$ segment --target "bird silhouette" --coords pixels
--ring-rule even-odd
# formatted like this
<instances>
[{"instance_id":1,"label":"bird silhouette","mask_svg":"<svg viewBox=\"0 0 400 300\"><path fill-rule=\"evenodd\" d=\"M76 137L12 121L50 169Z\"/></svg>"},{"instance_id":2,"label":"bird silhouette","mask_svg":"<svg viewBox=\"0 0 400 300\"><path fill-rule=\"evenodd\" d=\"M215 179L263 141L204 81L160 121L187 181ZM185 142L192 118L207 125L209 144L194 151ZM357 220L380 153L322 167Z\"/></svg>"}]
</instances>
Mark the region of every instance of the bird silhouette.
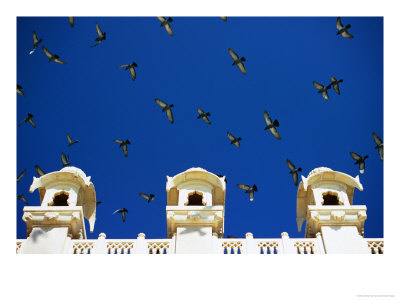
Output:
<instances>
[{"instance_id":1,"label":"bird silhouette","mask_svg":"<svg viewBox=\"0 0 400 300\"><path fill-rule=\"evenodd\" d=\"M165 102L161 100L156 98L155 101L159 106L163 108L162 111L167 113L166 114L168 119L171 123L172 125L174 122L174 120L171 108L174 106L173 104L169 105Z\"/></svg>"},{"instance_id":2,"label":"bird silhouette","mask_svg":"<svg viewBox=\"0 0 400 300\"><path fill-rule=\"evenodd\" d=\"M71 27L74 27L74 17L68 17L68 20Z\"/></svg>"},{"instance_id":3,"label":"bird silhouette","mask_svg":"<svg viewBox=\"0 0 400 300\"><path fill-rule=\"evenodd\" d=\"M265 109L264 111L264 119L267 126L263 129L266 130L270 130L270 131L275 138L280 139L282 139L281 138L276 128L277 127L279 127L279 123L278 120L274 120L273 123L268 113Z\"/></svg>"},{"instance_id":4,"label":"bird silhouette","mask_svg":"<svg viewBox=\"0 0 400 300\"><path fill-rule=\"evenodd\" d=\"M228 48L228 50L229 54L234 61L232 65L237 65L240 70L243 74L245 74L247 73L243 63L243 62L247 60L243 57L239 59L239 56L230 48Z\"/></svg>"},{"instance_id":5,"label":"bird silhouette","mask_svg":"<svg viewBox=\"0 0 400 300\"><path fill-rule=\"evenodd\" d=\"M250 186L242 184L237 184L237 188L238 187L243 190L244 190L246 194L247 192L249 195L249 196L251 203L254 199L254 192L258 191L257 186L254 184L252 188Z\"/></svg>"},{"instance_id":6,"label":"bird silhouette","mask_svg":"<svg viewBox=\"0 0 400 300\"><path fill-rule=\"evenodd\" d=\"M227 21L227 17L226 16L224 17L220 17L222 20L226 22Z\"/></svg>"},{"instance_id":7,"label":"bird silhouette","mask_svg":"<svg viewBox=\"0 0 400 300\"><path fill-rule=\"evenodd\" d=\"M329 85L325 87L321 84L317 83L318 82L313 81L313 83L316 89L318 89L318 93L321 93L322 97L326 100L329 101L329 98L327 90L331 88L331 84L329 84Z\"/></svg>"},{"instance_id":8,"label":"bird silhouette","mask_svg":"<svg viewBox=\"0 0 400 300\"><path fill-rule=\"evenodd\" d=\"M352 26L349 24L345 26L343 26L342 22L340 17L338 17L336 23L336 28L338 31L336 35L337 35L341 34L343 38L353 38L354 36L350 34L347 30Z\"/></svg>"},{"instance_id":9,"label":"bird silhouette","mask_svg":"<svg viewBox=\"0 0 400 300\"><path fill-rule=\"evenodd\" d=\"M365 170L365 159L368 158L368 155L362 157L356 153L352 152L350 152L351 157L355 160L356 160L355 164L359 164L359 169L361 174L364 174Z\"/></svg>"},{"instance_id":10,"label":"bird silhouette","mask_svg":"<svg viewBox=\"0 0 400 300\"><path fill-rule=\"evenodd\" d=\"M34 53L37 47L40 43L41 41L42 43L42 41L41 37L39 40L38 38L35 31L33 31L33 48L29 53L30 55Z\"/></svg>"},{"instance_id":11,"label":"bird silhouette","mask_svg":"<svg viewBox=\"0 0 400 300\"><path fill-rule=\"evenodd\" d=\"M170 16L167 20L165 17L157 17L157 18L161 23L160 27L164 27L167 33L171 36L173 36L173 32L171 27L169 23L173 21L173 20Z\"/></svg>"},{"instance_id":12,"label":"bird silhouette","mask_svg":"<svg viewBox=\"0 0 400 300\"><path fill-rule=\"evenodd\" d=\"M61 153L61 159L63 166L64 167L68 166L72 163L69 162L69 156L67 156L63 153Z\"/></svg>"},{"instance_id":13,"label":"bird silhouette","mask_svg":"<svg viewBox=\"0 0 400 300\"><path fill-rule=\"evenodd\" d=\"M135 67L139 67L138 66L135 62L132 62L132 64L121 65L116 68L125 68L125 70L128 70L129 69L131 76L132 80L135 80L136 76Z\"/></svg>"},{"instance_id":14,"label":"bird silhouette","mask_svg":"<svg viewBox=\"0 0 400 300\"><path fill-rule=\"evenodd\" d=\"M143 193L139 193L139 195L148 201L148 203L149 203L154 200L155 196L156 195L152 194L148 195Z\"/></svg>"},{"instance_id":15,"label":"bird silhouette","mask_svg":"<svg viewBox=\"0 0 400 300\"><path fill-rule=\"evenodd\" d=\"M227 132L227 135L229 139L231 142L232 145L233 143L236 147L240 147L240 142L242 139L241 137L237 138L233 136L230 132Z\"/></svg>"},{"instance_id":16,"label":"bird silhouette","mask_svg":"<svg viewBox=\"0 0 400 300\"><path fill-rule=\"evenodd\" d=\"M94 47L98 45L104 40L106 39L106 32L102 32L97 22L95 24L98 37L94 40L98 42L90 47Z\"/></svg>"},{"instance_id":17,"label":"bird silhouette","mask_svg":"<svg viewBox=\"0 0 400 300\"><path fill-rule=\"evenodd\" d=\"M45 175L46 173L37 165L35 165L35 169L38 175L41 176Z\"/></svg>"},{"instance_id":18,"label":"bird silhouette","mask_svg":"<svg viewBox=\"0 0 400 300\"><path fill-rule=\"evenodd\" d=\"M101 201L96 201L96 207L103 202Z\"/></svg>"},{"instance_id":19,"label":"bird silhouette","mask_svg":"<svg viewBox=\"0 0 400 300\"><path fill-rule=\"evenodd\" d=\"M17 93L25 97L24 91L23 93L22 91L22 86L21 86L17 84Z\"/></svg>"},{"instance_id":20,"label":"bird silhouette","mask_svg":"<svg viewBox=\"0 0 400 300\"><path fill-rule=\"evenodd\" d=\"M72 141L72 140L69 134L67 133L68 146L71 146L79 142L78 140Z\"/></svg>"},{"instance_id":21,"label":"bird silhouette","mask_svg":"<svg viewBox=\"0 0 400 300\"><path fill-rule=\"evenodd\" d=\"M28 171L25 169L18 175L17 180L17 184L19 182L26 173Z\"/></svg>"},{"instance_id":22,"label":"bird silhouette","mask_svg":"<svg viewBox=\"0 0 400 300\"><path fill-rule=\"evenodd\" d=\"M128 210L125 208L121 209L119 209L114 212L113 214L117 213L121 213L123 222L125 222L126 217L126 213L128 213Z\"/></svg>"},{"instance_id":23,"label":"bird silhouette","mask_svg":"<svg viewBox=\"0 0 400 300\"><path fill-rule=\"evenodd\" d=\"M201 108L198 108L197 111L199 115L198 115L197 119L201 118L202 119L208 124L211 125L211 123L207 117L211 115L210 114L209 112L205 113L204 112Z\"/></svg>"},{"instance_id":24,"label":"bird silhouette","mask_svg":"<svg viewBox=\"0 0 400 300\"><path fill-rule=\"evenodd\" d=\"M42 46L42 48L45 54L49 59L49 62L52 62L53 61L60 64L67 64L67 63L59 59L59 56L56 54L52 54L46 47Z\"/></svg>"},{"instance_id":25,"label":"bird silhouette","mask_svg":"<svg viewBox=\"0 0 400 300\"><path fill-rule=\"evenodd\" d=\"M126 141L114 139L116 140L113 141L119 144L119 147L122 147L125 158L126 157L128 156L127 148L128 147L126 146L131 144L129 140L127 139Z\"/></svg>"},{"instance_id":26,"label":"bird silhouette","mask_svg":"<svg viewBox=\"0 0 400 300\"><path fill-rule=\"evenodd\" d=\"M290 169L290 170L289 174L292 174L292 177L295 185L297 186L298 184L298 172L301 172L302 170L302 168L296 168L292 162L288 159L286 159L287 164Z\"/></svg>"},{"instance_id":27,"label":"bird silhouette","mask_svg":"<svg viewBox=\"0 0 400 300\"><path fill-rule=\"evenodd\" d=\"M340 95L339 84L339 83L343 82L343 79L338 80L333 76L330 78L331 84L333 87L333 88L338 95Z\"/></svg>"},{"instance_id":28,"label":"bird silhouette","mask_svg":"<svg viewBox=\"0 0 400 300\"><path fill-rule=\"evenodd\" d=\"M36 124L34 123L32 119L34 116L32 114L28 113L27 117L21 121L18 125L19 126L21 126L24 122L28 122L33 126L31 127L36 128Z\"/></svg>"},{"instance_id":29,"label":"bird silhouette","mask_svg":"<svg viewBox=\"0 0 400 300\"><path fill-rule=\"evenodd\" d=\"M19 194L18 196L17 194L17 199L22 200L27 206L28 204L28 200L27 202L26 198L23 197L23 194Z\"/></svg>"},{"instance_id":30,"label":"bird silhouette","mask_svg":"<svg viewBox=\"0 0 400 300\"><path fill-rule=\"evenodd\" d=\"M383 143L381 138L374 132L373 133L373 138L376 144L375 148L377 148L379 152L380 159L383 161Z\"/></svg>"}]
</instances>

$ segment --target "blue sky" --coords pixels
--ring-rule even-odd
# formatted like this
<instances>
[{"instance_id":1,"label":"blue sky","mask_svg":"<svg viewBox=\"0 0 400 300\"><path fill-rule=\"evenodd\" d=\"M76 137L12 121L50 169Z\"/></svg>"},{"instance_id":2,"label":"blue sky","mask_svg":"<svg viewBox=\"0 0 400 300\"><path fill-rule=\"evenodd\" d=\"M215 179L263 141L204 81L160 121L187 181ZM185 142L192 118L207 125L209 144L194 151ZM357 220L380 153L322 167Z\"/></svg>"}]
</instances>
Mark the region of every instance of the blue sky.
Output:
<instances>
[{"instance_id":1,"label":"blue sky","mask_svg":"<svg viewBox=\"0 0 400 300\"><path fill-rule=\"evenodd\" d=\"M60 152L68 154L73 165L92 177L99 204L94 234L88 233L88 238L96 238L100 232L105 232L108 238L136 238L138 233L144 232L148 238L166 238L166 176L173 176L191 167L201 167L211 172L227 175L225 234L244 238L245 232L252 232L256 238L275 238L285 231L292 237L304 237L304 231L297 233L296 216L296 190L286 163L287 158L304 171L299 174L305 176L316 167L324 166L354 176L359 175L365 191L355 191L354 204L367 205L365 237L383 237L383 164L380 160L372 136L374 131L385 141L383 133L383 17L342 17L343 25L352 24L349 30L356 38L348 39L336 35L336 17L261 18L257 17L229 18L226 23L218 17L173 17L172 28L175 36L169 36L155 17L101 17L75 18L75 26L71 28L66 17L18 17L17 22L17 83L22 86L26 97L17 95L16 124L32 112L37 128L33 128L27 123L17 128L17 175L25 168L28 172L17 185L17 194L23 193L31 205L40 205L38 192L29 193L32 177L37 175L33 166L37 164L46 172L61 170ZM326 85L332 75L344 81L340 84L341 96L329 89L330 102L325 101L313 86L313 80ZM280 123L279 132L283 140L278 140L264 130L263 110ZM170 124L155 102L155 97L173 105L175 124ZM25 238L26 228L22 219L23 201L16 201L17 238ZM350 155L350 151L369 156L366 162L366 172L362 176ZM228 54L228 47L245 59L246 75L241 74ZM246 194L235 186L238 182L259 187L251 204ZM43 45L68 63L64 65L49 63L40 46ZM95 21L108 36L99 46L91 48L96 37ZM132 81L129 72L116 67L134 62L138 63L136 80ZM129 139L128 158L124 156L114 139ZM226 131L243 138L240 148L230 145ZM196 118L198 107L211 114L209 125ZM111 213L122 206L129 210L126 222ZM33 29L43 41L31 56ZM139 192L156 194L155 200L149 204L139 196ZM80 143L68 148L67 132Z\"/></svg>"}]
</instances>

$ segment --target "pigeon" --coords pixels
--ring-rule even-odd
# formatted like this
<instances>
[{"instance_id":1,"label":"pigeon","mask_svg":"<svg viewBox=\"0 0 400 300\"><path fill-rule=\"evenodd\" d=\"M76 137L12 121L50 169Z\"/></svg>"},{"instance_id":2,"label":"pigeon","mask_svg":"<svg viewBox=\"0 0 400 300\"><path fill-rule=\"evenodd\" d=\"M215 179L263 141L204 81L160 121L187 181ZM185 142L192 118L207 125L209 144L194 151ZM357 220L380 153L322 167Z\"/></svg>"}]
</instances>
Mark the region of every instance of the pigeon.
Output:
<instances>
[{"instance_id":1,"label":"pigeon","mask_svg":"<svg viewBox=\"0 0 400 300\"><path fill-rule=\"evenodd\" d=\"M28 171L25 169L18 175L17 180L17 184L21 179L26 173Z\"/></svg>"},{"instance_id":2,"label":"pigeon","mask_svg":"<svg viewBox=\"0 0 400 300\"><path fill-rule=\"evenodd\" d=\"M382 162L383 160L383 143L382 141L374 131L373 133L373 137L376 144L376 147L374 148L377 148L379 152L379 155Z\"/></svg>"},{"instance_id":3,"label":"pigeon","mask_svg":"<svg viewBox=\"0 0 400 300\"><path fill-rule=\"evenodd\" d=\"M210 116L210 113L209 112L205 113L204 112L201 108L198 108L197 111L199 115L197 118L198 119L200 118L204 120L206 123L211 125L211 123L207 117L208 116Z\"/></svg>"},{"instance_id":4,"label":"pigeon","mask_svg":"<svg viewBox=\"0 0 400 300\"><path fill-rule=\"evenodd\" d=\"M74 17L68 17L68 20L71 27L74 27Z\"/></svg>"},{"instance_id":5,"label":"pigeon","mask_svg":"<svg viewBox=\"0 0 400 300\"><path fill-rule=\"evenodd\" d=\"M340 17L338 17L336 23L336 27L338 31L336 35L342 34L340 35L345 38L353 38L354 36L350 34L347 30L352 26L349 24L344 27L341 21Z\"/></svg>"},{"instance_id":6,"label":"pigeon","mask_svg":"<svg viewBox=\"0 0 400 300\"><path fill-rule=\"evenodd\" d=\"M124 141L120 140L116 140L115 138L114 142L119 143L123 150L123 152L126 158L128 155L127 148L128 147L126 146L131 144L129 140Z\"/></svg>"},{"instance_id":7,"label":"pigeon","mask_svg":"<svg viewBox=\"0 0 400 300\"><path fill-rule=\"evenodd\" d=\"M173 125L174 121L173 116L171 108L174 106L173 104L169 105L163 101L159 99L156 98L155 101L159 106L163 108L162 111L167 113L166 114L168 119Z\"/></svg>"},{"instance_id":8,"label":"pigeon","mask_svg":"<svg viewBox=\"0 0 400 300\"><path fill-rule=\"evenodd\" d=\"M235 236L227 235L227 238L232 239L237 239L237 237Z\"/></svg>"},{"instance_id":9,"label":"pigeon","mask_svg":"<svg viewBox=\"0 0 400 300\"><path fill-rule=\"evenodd\" d=\"M67 132L67 138L69 145L67 146L71 146L79 142L78 140L74 141L73 142L69 134Z\"/></svg>"},{"instance_id":10,"label":"pigeon","mask_svg":"<svg viewBox=\"0 0 400 300\"><path fill-rule=\"evenodd\" d=\"M26 204L28 204L28 202L23 196L23 194L19 194L18 196L17 194L17 199L23 200L22 201Z\"/></svg>"},{"instance_id":11,"label":"pigeon","mask_svg":"<svg viewBox=\"0 0 400 300\"><path fill-rule=\"evenodd\" d=\"M313 83L316 89L318 89L318 93L321 93L322 97L326 100L329 101L329 97L327 91L327 90L331 88L331 84L329 84L329 85L325 87L322 85L314 81L313 82Z\"/></svg>"},{"instance_id":12,"label":"pigeon","mask_svg":"<svg viewBox=\"0 0 400 300\"><path fill-rule=\"evenodd\" d=\"M69 162L69 156L67 156L63 153L61 153L61 159L63 166L64 167L68 166L72 163Z\"/></svg>"},{"instance_id":13,"label":"pigeon","mask_svg":"<svg viewBox=\"0 0 400 300\"><path fill-rule=\"evenodd\" d=\"M38 39L35 31L33 31L33 48L29 53L30 55L34 53L37 47L40 43L41 41L42 43L42 41L41 37L40 39Z\"/></svg>"},{"instance_id":14,"label":"pigeon","mask_svg":"<svg viewBox=\"0 0 400 300\"><path fill-rule=\"evenodd\" d=\"M95 40L96 41L98 42L90 47L94 47L98 45L104 40L106 39L106 32L102 32L97 22L95 23L96 29L98 36Z\"/></svg>"},{"instance_id":15,"label":"pigeon","mask_svg":"<svg viewBox=\"0 0 400 300\"><path fill-rule=\"evenodd\" d=\"M358 153L350 152L351 157L355 160L356 160L355 164L359 164L359 169L361 174L364 174L365 170L365 159L369 157L368 156L367 154L364 158L357 154Z\"/></svg>"},{"instance_id":16,"label":"pigeon","mask_svg":"<svg viewBox=\"0 0 400 300\"><path fill-rule=\"evenodd\" d=\"M227 132L228 137L231 141L231 144L233 144L237 147L240 147L240 142L242 139L241 137L237 138L234 137L231 133Z\"/></svg>"},{"instance_id":17,"label":"pigeon","mask_svg":"<svg viewBox=\"0 0 400 300\"><path fill-rule=\"evenodd\" d=\"M279 123L278 120L274 120L272 123L271 117L270 119L269 115L265 109L264 111L264 119L267 126L263 129L265 130L269 129L273 136L278 139L280 140L281 138L278 132L277 131L276 127L279 127Z\"/></svg>"},{"instance_id":18,"label":"pigeon","mask_svg":"<svg viewBox=\"0 0 400 300\"><path fill-rule=\"evenodd\" d=\"M45 175L46 173L37 165L35 165L35 169L38 175L41 176Z\"/></svg>"},{"instance_id":19,"label":"pigeon","mask_svg":"<svg viewBox=\"0 0 400 300\"><path fill-rule=\"evenodd\" d=\"M143 193L139 193L139 195L148 201L149 204L153 199L154 201L155 195L152 194L148 195Z\"/></svg>"},{"instance_id":20,"label":"pigeon","mask_svg":"<svg viewBox=\"0 0 400 300\"><path fill-rule=\"evenodd\" d=\"M333 75L330 79L331 83L332 81L331 86L332 84L333 88L338 95L340 95L339 84L339 83L343 82L343 79L337 80Z\"/></svg>"},{"instance_id":21,"label":"pigeon","mask_svg":"<svg viewBox=\"0 0 400 300\"><path fill-rule=\"evenodd\" d=\"M23 93L22 91L22 86L21 86L17 84L17 93L25 97L24 91Z\"/></svg>"},{"instance_id":22,"label":"pigeon","mask_svg":"<svg viewBox=\"0 0 400 300\"><path fill-rule=\"evenodd\" d=\"M96 207L103 202L101 201L96 201Z\"/></svg>"},{"instance_id":23,"label":"pigeon","mask_svg":"<svg viewBox=\"0 0 400 300\"><path fill-rule=\"evenodd\" d=\"M254 199L254 192L257 191L258 191L257 186L256 187L255 183L251 189L250 186L242 184L237 184L237 188L238 187L243 190L245 190L245 193L249 193L250 201L253 201Z\"/></svg>"},{"instance_id":24,"label":"pigeon","mask_svg":"<svg viewBox=\"0 0 400 300\"><path fill-rule=\"evenodd\" d=\"M302 170L302 168L298 168L296 169L293 163L288 159L286 159L287 164L291 171L290 170L289 174L292 174L293 180L296 187L298 184L298 172L301 172Z\"/></svg>"},{"instance_id":25,"label":"pigeon","mask_svg":"<svg viewBox=\"0 0 400 300\"><path fill-rule=\"evenodd\" d=\"M67 63L59 59L59 56L57 54L53 54L47 50L48 49L43 46L42 47L42 48L44 52L49 59L49 62L52 62L53 61L60 64L65 64Z\"/></svg>"},{"instance_id":26,"label":"pigeon","mask_svg":"<svg viewBox=\"0 0 400 300\"><path fill-rule=\"evenodd\" d=\"M223 178L224 178L225 183L227 183L227 180L225 175L217 175L218 177Z\"/></svg>"},{"instance_id":27,"label":"pigeon","mask_svg":"<svg viewBox=\"0 0 400 300\"><path fill-rule=\"evenodd\" d=\"M232 65L237 65L240 70L243 74L246 74L246 70L244 66L243 62L246 61L244 57L243 57L239 59L239 56L230 48L228 48L228 50L229 54L234 61Z\"/></svg>"},{"instance_id":28,"label":"pigeon","mask_svg":"<svg viewBox=\"0 0 400 300\"><path fill-rule=\"evenodd\" d=\"M20 126L23 124L21 123L28 122L31 124L33 128L36 128L36 126L32 119L34 116L32 114L28 113L28 116L17 125Z\"/></svg>"},{"instance_id":29,"label":"pigeon","mask_svg":"<svg viewBox=\"0 0 400 300\"><path fill-rule=\"evenodd\" d=\"M170 17L167 19L164 18L166 17L157 17L157 18L161 23L160 27L164 26L165 29L167 33L171 36L173 36L173 32L171 27L169 23L173 21L174 20Z\"/></svg>"},{"instance_id":30,"label":"pigeon","mask_svg":"<svg viewBox=\"0 0 400 300\"><path fill-rule=\"evenodd\" d=\"M114 212L113 214L117 213L121 213L123 222L125 222L126 216L125 212L126 213L128 213L128 210L125 208L121 209L119 209Z\"/></svg>"},{"instance_id":31,"label":"pigeon","mask_svg":"<svg viewBox=\"0 0 400 300\"><path fill-rule=\"evenodd\" d=\"M136 76L136 73L134 67L138 67L136 63L134 62L131 63L133 64L121 65L116 68L124 68L125 66L125 70L128 70L129 69L132 79L133 80L135 80Z\"/></svg>"},{"instance_id":32,"label":"pigeon","mask_svg":"<svg viewBox=\"0 0 400 300\"><path fill-rule=\"evenodd\" d=\"M220 17L222 20L226 22L227 21L227 17L226 16L224 17Z\"/></svg>"}]
</instances>

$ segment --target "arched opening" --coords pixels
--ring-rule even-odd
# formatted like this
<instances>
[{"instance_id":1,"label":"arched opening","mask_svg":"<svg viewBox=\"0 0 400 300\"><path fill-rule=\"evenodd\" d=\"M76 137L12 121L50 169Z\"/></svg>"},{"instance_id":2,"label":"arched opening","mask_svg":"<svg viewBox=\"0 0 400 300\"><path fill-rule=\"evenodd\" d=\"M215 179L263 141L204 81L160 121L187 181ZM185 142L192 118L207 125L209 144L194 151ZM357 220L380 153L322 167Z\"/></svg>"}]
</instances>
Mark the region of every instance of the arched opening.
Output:
<instances>
[{"instance_id":1,"label":"arched opening","mask_svg":"<svg viewBox=\"0 0 400 300\"><path fill-rule=\"evenodd\" d=\"M187 201L186 205L191 206L203 206L206 204L204 203L203 202L203 196L201 192L199 192L195 191L195 192L189 194L188 197L188 203Z\"/></svg>"},{"instance_id":2,"label":"arched opening","mask_svg":"<svg viewBox=\"0 0 400 300\"><path fill-rule=\"evenodd\" d=\"M323 201L322 205L341 205L340 201L339 203L338 195L336 193L330 192L326 192L328 193L323 194Z\"/></svg>"},{"instance_id":3,"label":"arched opening","mask_svg":"<svg viewBox=\"0 0 400 300\"><path fill-rule=\"evenodd\" d=\"M57 194L53 197L53 202L52 206L68 206L68 202L69 194L66 192L61 192Z\"/></svg>"}]
</instances>

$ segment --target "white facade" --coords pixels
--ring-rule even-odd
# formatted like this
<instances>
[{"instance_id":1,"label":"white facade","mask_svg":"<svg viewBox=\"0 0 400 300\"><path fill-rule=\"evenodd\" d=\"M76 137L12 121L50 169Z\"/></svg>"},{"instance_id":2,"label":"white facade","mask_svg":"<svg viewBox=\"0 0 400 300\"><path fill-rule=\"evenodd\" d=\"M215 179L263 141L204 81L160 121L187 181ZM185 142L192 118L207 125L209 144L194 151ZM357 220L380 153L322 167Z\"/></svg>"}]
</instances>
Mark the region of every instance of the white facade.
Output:
<instances>
[{"instance_id":1,"label":"white facade","mask_svg":"<svg viewBox=\"0 0 400 300\"><path fill-rule=\"evenodd\" d=\"M83 218L87 218L92 233L96 217L96 197L94 187L90 180L79 168L68 167L56 172L50 173L34 179L30 192L38 188L42 205L38 207L25 206L23 218L27 225L27 239L17 241L17 253L114 254L186 254L190 253L217 254L327 254L334 253L383 254L383 239L364 239L364 224L367 217L365 205L353 205L354 188L363 189L358 177L354 177L326 168L315 168L306 178L302 176L297 195L297 220L299 231L306 220L305 239L291 239L287 233L283 232L280 238L264 239L255 239L251 233L240 239L223 239L224 227L225 195L226 187L224 179L201 168L192 168L173 177L168 177L166 186L167 196L166 216L167 220L167 239L146 239L145 234L140 233L136 239L107 239L105 234L101 233L97 239L86 239L85 225Z\"/></svg>"}]
</instances>

